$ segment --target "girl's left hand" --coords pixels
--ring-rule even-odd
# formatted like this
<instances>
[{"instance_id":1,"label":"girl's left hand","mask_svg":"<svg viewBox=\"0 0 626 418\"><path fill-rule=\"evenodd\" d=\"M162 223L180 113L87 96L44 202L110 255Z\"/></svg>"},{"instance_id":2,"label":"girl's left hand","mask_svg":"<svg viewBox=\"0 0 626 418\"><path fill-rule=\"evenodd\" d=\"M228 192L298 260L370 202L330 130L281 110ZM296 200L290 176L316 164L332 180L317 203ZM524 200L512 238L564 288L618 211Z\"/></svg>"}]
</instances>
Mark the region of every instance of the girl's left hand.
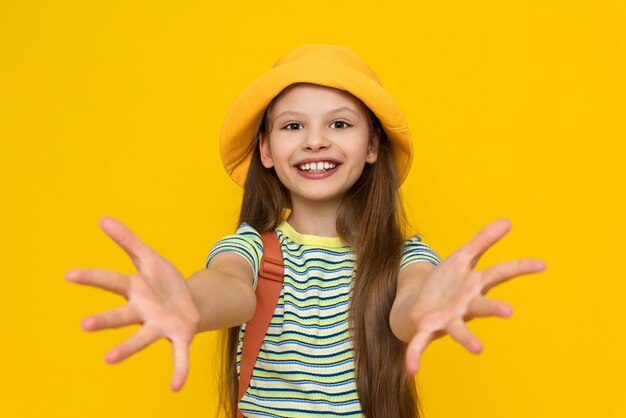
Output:
<instances>
[{"instance_id":1,"label":"girl's left hand","mask_svg":"<svg viewBox=\"0 0 626 418\"><path fill-rule=\"evenodd\" d=\"M464 323L472 318L489 316L508 317L512 314L512 307L504 302L485 297L487 290L516 276L543 271L546 266L542 261L534 259L522 259L500 263L483 270L473 270L483 253L507 233L511 227L511 223L505 219L500 219L489 224L465 245L461 247L430 272L423 284L413 306L410 316L411 321L416 331L407 348L406 361L407 369L412 375L418 370L421 354L430 342L446 333L472 353L479 353L483 350L481 344Z\"/></svg>"}]
</instances>

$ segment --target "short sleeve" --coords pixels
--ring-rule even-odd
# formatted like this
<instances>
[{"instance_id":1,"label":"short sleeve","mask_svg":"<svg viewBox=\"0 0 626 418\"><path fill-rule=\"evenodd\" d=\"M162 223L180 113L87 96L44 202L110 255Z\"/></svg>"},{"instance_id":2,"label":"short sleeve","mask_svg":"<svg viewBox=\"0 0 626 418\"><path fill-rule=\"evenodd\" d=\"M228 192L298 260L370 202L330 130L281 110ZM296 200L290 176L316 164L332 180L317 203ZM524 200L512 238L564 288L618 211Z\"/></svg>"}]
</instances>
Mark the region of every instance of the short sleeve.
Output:
<instances>
[{"instance_id":1,"label":"short sleeve","mask_svg":"<svg viewBox=\"0 0 626 418\"><path fill-rule=\"evenodd\" d=\"M228 235L219 240L212 248L206 260L205 267L207 267L213 258L218 254L224 252L233 252L243 257L252 267L254 276L253 288L256 288L260 263L263 253L263 245L261 236L256 230L249 225L244 223L238 229L234 234Z\"/></svg>"},{"instance_id":2,"label":"short sleeve","mask_svg":"<svg viewBox=\"0 0 626 418\"><path fill-rule=\"evenodd\" d=\"M425 261L435 265L441 264L441 260L438 254L431 248L427 244L423 242L420 236L416 235L407 240L404 247L400 267L402 269L412 262Z\"/></svg>"}]
</instances>

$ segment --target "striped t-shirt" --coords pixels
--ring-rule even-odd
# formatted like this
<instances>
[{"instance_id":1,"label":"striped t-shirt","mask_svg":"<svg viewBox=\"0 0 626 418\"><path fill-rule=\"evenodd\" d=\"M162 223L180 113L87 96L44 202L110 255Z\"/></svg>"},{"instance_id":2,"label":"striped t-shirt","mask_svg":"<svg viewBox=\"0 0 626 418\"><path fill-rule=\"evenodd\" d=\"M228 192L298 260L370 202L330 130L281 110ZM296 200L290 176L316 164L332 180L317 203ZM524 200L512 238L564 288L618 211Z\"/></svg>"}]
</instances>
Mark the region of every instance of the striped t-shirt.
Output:
<instances>
[{"instance_id":1,"label":"striped t-shirt","mask_svg":"<svg viewBox=\"0 0 626 418\"><path fill-rule=\"evenodd\" d=\"M284 259L284 284L272 319L264 340L251 377L249 388L239 403L239 408L246 417L281 417L362 416L355 381L354 352L348 328L348 310L355 264L355 254L345 242L337 237L324 237L300 234L284 221L276 229ZM222 238L211 250L206 265L218 253L226 251L234 252L244 257L253 268L255 289L263 251L262 240L258 232L248 225L243 223L236 233ZM400 268L417 261L426 261L436 265L440 262L439 256L421 240L418 235L406 241ZM241 327L236 361L238 374L241 358L241 348L246 324Z\"/></svg>"}]
</instances>

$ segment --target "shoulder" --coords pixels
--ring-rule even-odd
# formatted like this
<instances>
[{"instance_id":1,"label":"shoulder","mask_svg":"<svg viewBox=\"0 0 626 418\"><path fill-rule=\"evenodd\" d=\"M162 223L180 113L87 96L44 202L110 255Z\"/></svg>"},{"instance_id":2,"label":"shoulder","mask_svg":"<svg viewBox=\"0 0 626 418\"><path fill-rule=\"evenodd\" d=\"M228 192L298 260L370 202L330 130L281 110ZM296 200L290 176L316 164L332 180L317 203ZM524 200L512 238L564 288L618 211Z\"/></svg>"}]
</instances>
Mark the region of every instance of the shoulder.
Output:
<instances>
[{"instance_id":1,"label":"shoulder","mask_svg":"<svg viewBox=\"0 0 626 418\"><path fill-rule=\"evenodd\" d=\"M406 240L404 245L400 269L413 262L422 261L430 262L431 264L438 265L441 261L439 256L434 249L433 249L426 243L425 243L420 235L414 235Z\"/></svg>"},{"instance_id":2,"label":"shoulder","mask_svg":"<svg viewBox=\"0 0 626 418\"><path fill-rule=\"evenodd\" d=\"M260 233L250 225L245 223L240 225L235 233L227 235L220 239L214 246L238 246L240 245L254 247L261 251L262 251L262 241Z\"/></svg>"},{"instance_id":3,"label":"shoulder","mask_svg":"<svg viewBox=\"0 0 626 418\"><path fill-rule=\"evenodd\" d=\"M260 233L246 223L240 225L236 232L225 236L218 241L212 248L206 260L205 266L208 266L212 258L218 254L224 252L232 252L241 255L250 263L253 268L255 277L258 271L258 267L263 254L263 244Z\"/></svg>"}]
</instances>

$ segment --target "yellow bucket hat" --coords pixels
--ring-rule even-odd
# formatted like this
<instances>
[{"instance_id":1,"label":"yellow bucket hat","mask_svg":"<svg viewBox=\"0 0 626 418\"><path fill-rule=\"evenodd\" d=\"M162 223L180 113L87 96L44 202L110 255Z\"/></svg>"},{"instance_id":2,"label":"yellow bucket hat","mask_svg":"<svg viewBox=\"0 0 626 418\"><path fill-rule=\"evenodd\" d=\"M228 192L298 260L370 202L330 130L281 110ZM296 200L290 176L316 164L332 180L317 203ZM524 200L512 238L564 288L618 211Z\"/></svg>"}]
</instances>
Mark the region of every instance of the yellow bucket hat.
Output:
<instances>
[{"instance_id":1,"label":"yellow bucket hat","mask_svg":"<svg viewBox=\"0 0 626 418\"><path fill-rule=\"evenodd\" d=\"M220 151L223 164L229 176L238 184L243 187L247 173L251 155L248 151L256 133L260 119L271 100L289 85L304 82L345 90L361 100L370 108L379 119L391 143L392 153L396 166L400 183L404 181L409 171L413 156L412 142L407 122L398 106L383 87L378 77L355 53L345 46L322 44L305 44L293 50L277 61L270 70L253 81L239 96L231 107L223 123L220 136Z\"/></svg>"}]
</instances>

